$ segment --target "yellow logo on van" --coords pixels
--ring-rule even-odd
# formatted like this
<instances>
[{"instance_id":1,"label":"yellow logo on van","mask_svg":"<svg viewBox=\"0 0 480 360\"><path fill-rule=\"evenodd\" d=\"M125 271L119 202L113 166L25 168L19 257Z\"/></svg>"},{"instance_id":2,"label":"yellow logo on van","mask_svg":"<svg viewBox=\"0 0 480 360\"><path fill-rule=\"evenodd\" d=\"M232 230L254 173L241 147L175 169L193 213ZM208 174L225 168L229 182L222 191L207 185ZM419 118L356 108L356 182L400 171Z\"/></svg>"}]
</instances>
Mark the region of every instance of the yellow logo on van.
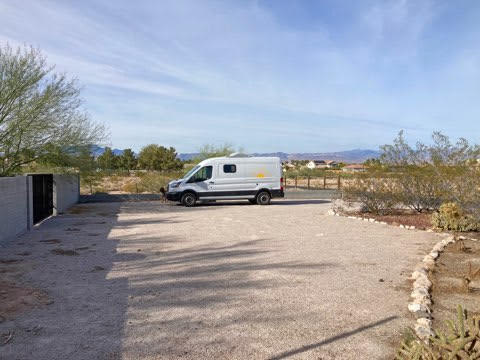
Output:
<instances>
[{"instance_id":1,"label":"yellow logo on van","mask_svg":"<svg viewBox=\"0 0 480 360\"><path fill-rule=\"evenodd\" d=\"M259 173L255 176L258 178L263 178L266 176L262 173Z\"/></svg>"}]
</instances>

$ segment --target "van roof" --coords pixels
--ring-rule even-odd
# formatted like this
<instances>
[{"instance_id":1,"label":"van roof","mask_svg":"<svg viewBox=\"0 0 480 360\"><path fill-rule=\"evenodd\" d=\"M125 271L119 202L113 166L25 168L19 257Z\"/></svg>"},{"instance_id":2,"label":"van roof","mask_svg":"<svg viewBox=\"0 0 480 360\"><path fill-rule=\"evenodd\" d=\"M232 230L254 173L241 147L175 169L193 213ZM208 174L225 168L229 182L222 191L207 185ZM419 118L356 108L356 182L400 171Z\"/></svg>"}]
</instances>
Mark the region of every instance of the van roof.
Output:
<instances>
[{"instance_id":1,"label":"van roof","mask_svg":"<svg viewBox=\"0 0 480 360\"><path fill-rule=\"evenodd\" d=\"M209 163L213 161L227 161L239 163L244 162L255 162L262 161L269 162L280 161L280 157L255 157L251 156L247 157L235 157L226 156L222 157L215 157L206 159L199 163L198 165L204 165Z\"/></svg>"}]
</instances>

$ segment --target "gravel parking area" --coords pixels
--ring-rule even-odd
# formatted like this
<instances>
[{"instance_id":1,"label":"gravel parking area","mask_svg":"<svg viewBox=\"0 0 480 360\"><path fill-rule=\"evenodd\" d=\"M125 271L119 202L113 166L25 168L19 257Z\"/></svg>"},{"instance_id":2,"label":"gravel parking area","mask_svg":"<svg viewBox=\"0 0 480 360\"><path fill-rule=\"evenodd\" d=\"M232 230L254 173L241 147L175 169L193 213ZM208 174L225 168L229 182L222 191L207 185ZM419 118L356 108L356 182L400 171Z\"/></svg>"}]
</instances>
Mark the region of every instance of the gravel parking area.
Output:
<instances>
[{"instance_id":1,"label":"gravel parking area","mask_svg":"<svg viewBox=\"0 0 480 360\"><path fill-rule=\"evenodd\" d=\"M431 249L437 238L434 234L325 215L330 205L325 200L278 200L265 207L245 203L227 204L212 204L190 208L156 202L80 204L68 214L47 220L36 229L0 248L0 279L10 289L15 283L17 296L8 300L8 290L0 294L11 303L0 319L0 333L8 342L0 348L0 359L325 359L390 359L404 327L414 324L407 311L410 286L407 279L416 263ZM23 305L16 307L14 298Z\"/></svg>"}]
</instances>

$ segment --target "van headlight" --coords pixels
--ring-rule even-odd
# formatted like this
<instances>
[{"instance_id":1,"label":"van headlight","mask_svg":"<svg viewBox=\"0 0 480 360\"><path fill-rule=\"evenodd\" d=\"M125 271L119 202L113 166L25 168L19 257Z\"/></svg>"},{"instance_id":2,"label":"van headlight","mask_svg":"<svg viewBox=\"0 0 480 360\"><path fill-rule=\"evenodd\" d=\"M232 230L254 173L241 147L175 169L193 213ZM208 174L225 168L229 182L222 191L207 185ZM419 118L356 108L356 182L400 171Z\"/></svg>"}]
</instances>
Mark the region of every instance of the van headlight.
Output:
<instances>
[{"instance_id":1,"label":"van headlight","mask_svg":"<svg viewBox=\"0 0 480 360\"><path fill-rule=\"evenodd\" d=\"M178 188L181 183L182 182L178 182L170 184L170 187L173 188Z\"/></svg>"}]
</instances>

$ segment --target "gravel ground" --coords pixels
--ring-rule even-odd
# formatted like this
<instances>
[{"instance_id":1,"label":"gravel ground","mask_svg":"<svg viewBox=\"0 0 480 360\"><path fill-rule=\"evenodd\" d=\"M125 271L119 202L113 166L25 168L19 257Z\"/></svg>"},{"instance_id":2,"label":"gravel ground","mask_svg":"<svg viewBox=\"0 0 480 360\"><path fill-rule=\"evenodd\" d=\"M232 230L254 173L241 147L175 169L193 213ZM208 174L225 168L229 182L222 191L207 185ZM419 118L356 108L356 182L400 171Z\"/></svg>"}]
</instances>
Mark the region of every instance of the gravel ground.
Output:
<instances>
[{"instance_id":1,"label":"gravel ground","mask_svg":"<svg viewBox=\"0 0 480 360\"><path fill-rule=\"evenodd\" d=\"M390 359L401 331L412 322L406 309L410 287L407 279L413 267L435 243L436 235L326 215L330 203L319 200L279 200L266 207L247 204L211 204L189 209L158 202L80 204L69 214L47 220L35 230L0 248L2 279L30 289L34 288L47 294L51 300L31 305L29 310L7 314L0 324L0 334L14 334L8 343L0 347L0 359L337 359Z\"/></svg>"}]
</instances>

